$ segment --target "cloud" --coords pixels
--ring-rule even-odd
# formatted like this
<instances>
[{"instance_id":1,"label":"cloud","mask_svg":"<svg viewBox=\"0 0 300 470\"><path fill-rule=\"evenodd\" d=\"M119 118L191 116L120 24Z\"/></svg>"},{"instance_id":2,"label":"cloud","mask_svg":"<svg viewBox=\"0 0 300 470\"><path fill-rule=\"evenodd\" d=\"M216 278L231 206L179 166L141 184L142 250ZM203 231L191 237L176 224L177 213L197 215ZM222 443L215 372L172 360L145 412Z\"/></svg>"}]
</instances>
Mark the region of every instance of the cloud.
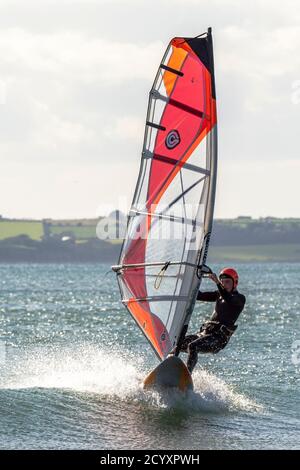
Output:
<instances>
[{"instance_id":1,"label":"cloud","mask_svg":"<svg viewBox=\"0 0 300 470\"><path fill-rule=\"evenodd\" d=\"M2 168L2 200L9 198L11 211L14 203L21 211L16 190L5 183L15 178L14 171L22 174L18 181L19 193L24 190L26 181L44 180L44 185L36 184L49 204L51 216L66 216L69 199L64 201L64 208L52 194L53 184L45 184L45 172L57 179L57 172L68 181L70 191L77 197L75 186L69 183L68 174L85 175L86 194L92 193L105 200L109 197L117 204L117 191L131 199L139 164L149 89L168 41L174 35L195 35L204 31L209 25L213 26L219 125L219 181L218 192L229 204L222 204L219 216L237 215L245 207L249 213L264 209L261 204L266 185L275 202L278 196L279 175L285 173L280 193L292 195L290 188L298 189L294 176L299 167L293 163L298 159L298 133L300 105L297 98L300 64L300 7L296 1L264 1L242 2L235 0L174 0L171 5L168 0L152 1L59 0L32 1L0 0L0 120L0 157ZM292 215L300 214L293 200L289 206ZM274 215L283 213L284 209L274 202ZM110 195L108 180L119 181ZM30 203L33 216L36 210L33 197ZM250 181L255 181L257 190L252 193ZM56 195L62 186L55 186ZM286 166L286 173L280 165Z\"/></svg>"},{"instance_id":2,"label":"cloud","mask_svg":"<svg viewBox=\"0 0 300 470\"><path fill-rule=\"evenodd\" d=\"M82 80L88 82L92 81L121 83L125 80L149 79L157 60L157 56L163 52L164 45L158 41L154 43L143 45L128 43L111 42L101 38L92 38L81 34L68 32L52 34L34 34L21 29L10 29L0 31L0 54L1 60L0 64L2 71L26 74L31 73L40 73L51 74L65 79Z\"/></svg>"},{"instance_id":3,"label":"cloud","mask_svg":"<svg viewBox=\"0 0 300 470\"><path fill-rule=\"evenodd\" d=\"M122 149L122 155L134 155L130 140L140 141L143 131L144 120L132 113L139 107L135 93L131 88L138 90L141 82L145 81L144 90L150 88L151 79L162 44L137 45L128 43L112 43L103 39L93 39L84 35L68 33L52 35L33 34L19 29L0 32L0 70L2 70L1 93L3 105L0 109L4 123L0 131L1 138L0 147L2 154L20 160L26 155L28 162L38 159L83 159L104 158L121 153L118 139L129 141L128 148ZM17 141L22 141L22 148L16 152ZM130 107L131 116L123 114Z\"/></svg>"},{"instance_id":4,"label":"cloud","mask_svg":"<svg viewBox=\"0 0 300 470\"><path fill-rule=\"evenodd\" d=\"M106 136L113 139L115 138L140 140L144 130L144 123L139 119L133 116L124 116L114 120L113 125L105 127L104 132Z\"/></svg>"},{"instance_id":5,"label":"cloud","mask_svg":"<svg viewBox=\"0 0 300 470\"><path fill-rule=\"evenodd\" d=\"M298 191L298 182L300 171L300 159L286 159L284 158L280 161L266 161L257 158L248 162L225 163L221 161L219 165L218 178L218 185L215 211L216 217L234 217L241 215L251 215L255 217L277 216L278 217L299 217L298 198L296 195Z\"/></svg>"}]
</instances>

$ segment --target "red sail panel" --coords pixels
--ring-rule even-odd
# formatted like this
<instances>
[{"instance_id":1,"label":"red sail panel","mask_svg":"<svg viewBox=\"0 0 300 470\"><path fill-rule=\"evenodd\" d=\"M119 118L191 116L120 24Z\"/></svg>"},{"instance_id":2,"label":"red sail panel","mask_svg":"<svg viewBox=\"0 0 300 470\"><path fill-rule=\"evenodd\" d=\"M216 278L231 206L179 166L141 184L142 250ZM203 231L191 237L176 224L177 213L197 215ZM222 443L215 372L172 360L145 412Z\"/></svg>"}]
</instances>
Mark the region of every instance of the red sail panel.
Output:
<instances>
[{"instance_id":1,"label":"red sail panel","mask_svg":"<svg viewBox=\"0 0 300 470\"><path fill-rule=\"evenodd\" d=\"M180 70L184 75L178 79L173 89L170 102L166 107L160 123L166 130L159 130L157 136L154 151L154 155L162 155L182 163L186 162L191 153L189 150L194 144L198 145L202 139L216 123L216 113L212 112L211 99L211 79L210 74L200 60L193 51L190 51ZM171 168L163 162L153 159L151 169L151 175L149 181L149 188L147 205L149 210L151 209L151 204L157 204L162 193L171 182L181 167L175 165ZM176 148L168 148L166 144L166 135L173 130L177 130L180 140ZM175 39L171 44L173 45L177 43Z\"/></svg>"}]
</instances>

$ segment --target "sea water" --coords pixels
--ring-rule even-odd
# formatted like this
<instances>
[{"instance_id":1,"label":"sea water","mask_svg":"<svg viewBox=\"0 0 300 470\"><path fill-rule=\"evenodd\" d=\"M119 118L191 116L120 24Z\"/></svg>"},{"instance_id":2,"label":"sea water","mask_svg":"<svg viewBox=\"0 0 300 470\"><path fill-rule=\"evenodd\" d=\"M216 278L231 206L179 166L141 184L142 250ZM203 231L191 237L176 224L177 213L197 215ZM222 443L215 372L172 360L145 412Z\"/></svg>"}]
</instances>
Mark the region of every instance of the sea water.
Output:
<instances>
[{"instance_id":1,"label":"sea water","mask_svg":"<svg viewBox=\"0 0 300 470\"><path fill-rule=\"evenodd\" d=\"M246 306L238 322L239 326L227 347L217 355L201 355L194 374L194 391L185 395L173 391L163 395L143 390L141 384L144 376L159 363L144 337L121 303L115 274L107 274L109 265L91 264L0 265L0 449L268 449L275 448L300 449L300 264L241 264L237 265L241 280L239 290L247 296ZM196 331L202 322L210 316L214 304L197 302L189 332ZM202 290L214 289L212 282L205 279Z\"/></svg>"}]
</instances>

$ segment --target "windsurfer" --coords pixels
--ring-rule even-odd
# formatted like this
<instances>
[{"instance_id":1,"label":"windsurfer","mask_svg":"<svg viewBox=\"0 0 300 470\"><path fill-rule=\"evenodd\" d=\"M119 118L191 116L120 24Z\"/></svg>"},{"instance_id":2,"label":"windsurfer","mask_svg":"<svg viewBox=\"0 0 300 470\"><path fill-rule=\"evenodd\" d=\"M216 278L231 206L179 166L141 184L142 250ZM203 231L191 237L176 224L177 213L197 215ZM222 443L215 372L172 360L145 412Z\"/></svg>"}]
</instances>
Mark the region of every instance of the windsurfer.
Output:
<instances>
[{"instance_id":1,"label":"windsurfer","mask_svg":"<svg viewBox=\"0 0 300 470\"><path fill-rule=\"evenodd\" d=\"M232 268L225 268L220 272L219 277L213 273L208 276L216 285L218 290L207 292L198 292L197 300L211 302L215 302L215 308L210 320L204 323L196 334L186 336L180 346L180 352L188 352L187 368L192 372L198 360L198 353L217 353L225 347L237 327L235 323L244 307L246 299L245 296L237 291L238 277L238 273Z\"/></svg>"}]
</instances>

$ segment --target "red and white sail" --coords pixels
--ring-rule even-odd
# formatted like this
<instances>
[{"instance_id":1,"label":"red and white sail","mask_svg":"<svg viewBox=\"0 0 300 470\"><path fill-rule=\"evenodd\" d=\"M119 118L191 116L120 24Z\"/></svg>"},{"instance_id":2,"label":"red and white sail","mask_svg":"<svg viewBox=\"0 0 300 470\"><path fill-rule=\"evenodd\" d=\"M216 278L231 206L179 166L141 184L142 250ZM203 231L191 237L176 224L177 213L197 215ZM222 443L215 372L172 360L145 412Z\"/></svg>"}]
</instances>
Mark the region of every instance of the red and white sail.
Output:
<instances>
[{"instance_id":1,"label":"red and white sail","mask_svg":"<svg viewBox=\"0 0 300 470\"><path fill-rule=\"evenodd\" d=\"M207 34L194 38L173 38L169 44L159 68L152 88L150 92L143 149L139 175L131 209L129 213L127 231L116 270L123 302L151 344L160 359L164 359L173 347L177 345L188 324L195 302L201 279L197 274L199 264L205 263L212 224L216 182L217 160L217 119L211 29Z\"/></svg>"}]
</instances>

